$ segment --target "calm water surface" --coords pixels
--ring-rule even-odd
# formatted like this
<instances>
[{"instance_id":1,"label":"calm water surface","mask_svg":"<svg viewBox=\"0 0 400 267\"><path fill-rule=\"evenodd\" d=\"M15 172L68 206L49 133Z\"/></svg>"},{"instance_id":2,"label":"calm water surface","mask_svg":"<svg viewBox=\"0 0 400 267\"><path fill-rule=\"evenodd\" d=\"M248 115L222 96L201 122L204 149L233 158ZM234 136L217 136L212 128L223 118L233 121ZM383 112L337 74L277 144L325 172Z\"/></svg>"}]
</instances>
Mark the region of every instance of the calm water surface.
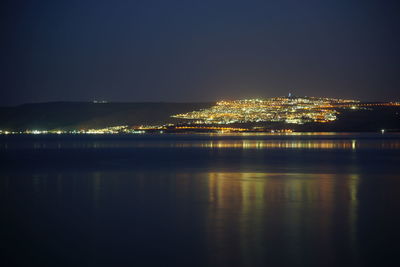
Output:
<instances>
[{"instance_id":1,"label":"calm water surface","mask_svg":"<svg viewBox=\"0 0 400 267\"><path fill-rule=\"evenodd\" d=\"M340 134L327 133L300 135L151 135L129 136L0 136L0 214L0 243L3 256L0 261L2 266L330 266L399 266L400 230L400 134Z\"/></svg>"}]
</instances>

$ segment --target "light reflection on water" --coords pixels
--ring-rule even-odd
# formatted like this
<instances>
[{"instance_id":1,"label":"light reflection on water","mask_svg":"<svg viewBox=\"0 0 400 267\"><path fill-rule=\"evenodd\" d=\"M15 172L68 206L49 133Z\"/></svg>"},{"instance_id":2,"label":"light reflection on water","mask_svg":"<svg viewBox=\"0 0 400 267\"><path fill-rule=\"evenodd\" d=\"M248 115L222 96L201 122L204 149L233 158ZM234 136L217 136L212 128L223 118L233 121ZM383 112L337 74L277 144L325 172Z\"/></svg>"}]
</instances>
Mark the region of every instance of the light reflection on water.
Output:
<instances>
[{"instance_id":1,"label":"light reflection on water","mask_svg":"<svg viewBox=\"0 0 400 267\"><path fill-rule=\"evenodd\" d=\"M344 149L348 150L363 149L400 149L400 140L359 140L355 139L339 140L245 140L186 140L170 141L166 140L160 141L155 140L147 141L146 140L128 141L76 141L64 142L66 141L50 141L18 142L10 142L0 143L0 150L23 149L87 149L130 148L195 148L218 149Z\"/></svg>"},{"instance_id":2,"label":"light reflection on water","mask_svg":"<svg viewBox=\"0 0 400 267\"><path fill-rule=\"evenodd\" d=\"M399 198L400 192L399 139L366 139L350 136L343 139L287 139L269 140L265 139L203 140L118 140L54 141L36 140L25 143L10 142L0 155L9 166L0 170L0 212L3 218L0 222L0 244L12 258L18 260L21 266L168 266L391 266L397 257L397 238L400 234ZM48 148L53 148L58 153L49 153ZM381 263L386 258L390 264ZM96 148L108 148L105 152ZM21 147L25 153L19 153Z\"/></svg>"},{"instance_id":3,"label":"light reflection on water","mask_svg":"<svg viewBox=\"0 0 400 267\"><path fill-rule=\"evenodd\" d=\"M146 241L140 235L129 233L128 228L133 227L151 235L164 235L163 231L173 231L177 240L187 235L193 238L188 244L195 243L196 250L187 252L192 253L191 257L197 257L199 262L192 262L192 266L264 266L270 264L274 266L331 266L340 252L345 251L352 254L345 257L347 262L357 266L359 259L357 229L360 176L355 174L268 173L215 172L199 173L181 173L94 172L90 173L58 174L54 182L51 174L33 175L31 189L34 196L28 205L29 209L42 214L41 222L44 227L53 220L46 221L47 216L67 216L69 221L89 220L89 224L76 225L78 232L88 232L82 245L94 265L106 264L109 251L103 251L104 242L113 242L113 246L128 246L137 251L132 253L142 261L140 243ZM58 235L70 235L65 228L64 222L58 222L61 231ZM8 186L22 186L18 182L18 178L14 177L14 181L7 178ZM102 235L107 232L110 239L102 239ZM122 236L128 239L125 243L119 243ZM180 247L172 238L170 245ZM190 264L182 259L177 265ZM39 233L43 235L51 234L39 229ZM160 253L158 249L156 245L152 253ZM33 219L28 216L26 220L28 225ZM115 251L117 257L127 257ZM72 210L79 208L84 214ZM159 221L160 225L155 225L153 220ZM45 204L47 200L53 203Z\"/></svg>"},{"instance_id":4,"label":"light reflection on water","mask_svg":"<svg viewBox=\"0 0 400 267\"><path fill-rule=\"evenodd\" d=\"M308 264L318 264L323 265L327 258L335 256L330 254L335 236L333 224L340 222L345 223L347 228L342 245L356 249L357 195L359 179L358 175L310 174L291 174L279 173L275 174L257 173L209 173L209 186L208 191L211 205L208 214L207 226L210 230L210 248L219 250L219 254L213 259L217 265L224 265L228 262L232 263L242 261L243 266L261 266L272 263L293 266L298 262L299 258L307 256L308 247L302 245L312 246L320 255L310 258ZM342 218L335 218L335 212L338 207L343 210ZM227 250L226 247L232 238L238 239ZM279 255L279 251L285 251L285 255ZM231 255L237 255L236 259ZM336 192L339 187L341 191Z\"/></svg>"}]
</instances>

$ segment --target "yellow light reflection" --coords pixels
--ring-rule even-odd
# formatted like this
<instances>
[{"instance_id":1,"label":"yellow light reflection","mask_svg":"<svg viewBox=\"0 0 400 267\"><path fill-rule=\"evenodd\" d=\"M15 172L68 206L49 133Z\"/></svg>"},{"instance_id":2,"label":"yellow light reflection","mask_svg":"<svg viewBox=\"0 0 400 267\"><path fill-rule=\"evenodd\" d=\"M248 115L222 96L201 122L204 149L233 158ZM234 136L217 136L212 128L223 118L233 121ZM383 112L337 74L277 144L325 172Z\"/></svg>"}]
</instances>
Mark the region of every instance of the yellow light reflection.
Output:
<instances>
[{"instance_id":1,"label":"yellow light reflection","mask_svg":"<svg viewBox=\"0 0 400 267\"><path fill-rule=\"evenodd\" d=\"M314 240L319 247L328 246L334 242L335 236L335 224L340 223L348 224L348 242L351 249L358 250L354 244L356 240L357 211L359 176L355 174L336 174L324 173L320 174L304 173L261 173L209 172L208 177L208 189L210 205L208 211L207 221L208 245L209 249L216 251L234 239L237 245L230 247L230 251L220 251L220 253L230 253L226 255L219 255L217 264L226 264L224 260L236 255L248 266L262 265L267 263L261 250L266 247L284 246L291 255L287 260L294 264L296 259L304 253L303 248L298 246L298 242L310 239L309 233L319 236ZM282 244L277 244L273 241L283 236L287 236Z\"/></svg>"}]
</instances>

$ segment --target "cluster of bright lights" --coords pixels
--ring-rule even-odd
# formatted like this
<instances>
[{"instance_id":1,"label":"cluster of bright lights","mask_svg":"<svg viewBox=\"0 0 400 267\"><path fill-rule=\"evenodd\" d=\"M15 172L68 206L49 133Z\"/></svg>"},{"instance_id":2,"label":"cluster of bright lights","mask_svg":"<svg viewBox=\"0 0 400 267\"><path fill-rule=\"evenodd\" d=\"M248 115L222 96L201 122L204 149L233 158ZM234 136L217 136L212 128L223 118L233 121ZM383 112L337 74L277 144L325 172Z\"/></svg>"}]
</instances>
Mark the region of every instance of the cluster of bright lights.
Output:
<instances>
[{"instance_id":1,"label":"cluster of bright lights","mask_svg":"<svg viewBox=\"0 0 400 267\"><path fill-rule=\"evenodd\" d=\"M113 127L109 127L97 129L91 129L83 130L82 129L83 133L90 134L114 134L123 133L129 131L128 126L111 126Z\"/></svg>"},{"instance_id":2,"label":"cluster of bright lights","mask_svg":"<svg viewBox=\"0 0 400 267\"><path fill-rule=\"evenodd\" d=\"M133 134L140 134L145 133L145 131L140 129L134 128L130 128L127 126L110 126L112 127L108 127L96 129L90 129L68 130L41 130L33 129L35 130L15 131L8 131L0 130L0 134L6 134L4 135L13 134L30 134L34 135L55 134L87 134L91 135L100 134L122 134L126 133Z\"/></svg>"},{"instance_id":3,"label":"cluster of bright lights","mask_svg":"<svg viewBox=\"0 0 400 267\"><path fill-rule=\"evenodd\" d=\"M158 133L164 133L164 130L171 128L175 128L175 124L166 124L164 125L148 125L126 126L128 125L113 126L101 128L78 129L74 130L63 130L57 129L53 130L49 130L31 129L22 131L18 131L0 130L0 135L17 134L43 135L46 134L78 134L97 135L120 134L142 134L147 132Z\"/></svg>"},{"instance_id":4,"label":"cluster of bright lights","mask_svg":"<svg viewBox=\"0 0 400 267\"><path fill-rule=\"evenodd\" d=\"M328 122L336 120L338 112L334 108L339 105L351 105L359 102L354 100L348 100L327 98L305 97L279 97L275 98L238 100L230 101L218 101L215 106L210 108L186 113L173 115L174 118L189 119L194 123L199 124L227 124L236 123L259 122L282 122L298 124L302 124L306 122Z\"/></svg>"},{"instance_id":5,"label":"cluster of bright lights","mask_svg":"<svg viewBox=\"0 0 400 267\"><path fill-rule=\"evenodd\" d=\"M62 134L67 134L98 135L127 134L161 133L170 132L186 132L186 131L223 133L252 132L286 133L292 133L293 129L267 129L263 127L239 128L238 127L204 126L190 124L186 125L181 125L167 124L165 125L143 125L131 127L125 126L117 126L95 129L88 129L72 130L68 131L64 130L36 130L14 131L10 131L0 130L0 135L10 135L27 134L31 135Z\"/></svg>"},{"instance_id":6,"label":"cluster of bright lights","mask_svg":"<svg viewBox=\"0 0 400 267\"><path fill-rule=\"evenodd\" d=\"M0 130L0 135L21 134L30 134L34 135L47 134L87 134L91 135L124 134L132 134L157 133L190 131L226 133L234 132L259 132L282 133L291 133L292 129L272 129L264 127L231 127L221 126L215 127L215 124L223 124L258 122L281 122L297 124L302 124L308 122L318 122L323 123L337 120L338 108L359 109L367 109L384 106L400 106L400 102L361 103L355 100L349 100L328 98L306 97L275 97L277 98L237 100L229 101L220 101L210 108L186 113L173 115L172 117L182 119L191 120L187 123L152 125L143 125L131 126L123 125L100 128L67 130L59 129L48 130L38 129L31 129L22 131ZM107 103L103 101L97 101L94 103ZM385 133L384 128L380 132Z\"/></svg>"}]
</instances>

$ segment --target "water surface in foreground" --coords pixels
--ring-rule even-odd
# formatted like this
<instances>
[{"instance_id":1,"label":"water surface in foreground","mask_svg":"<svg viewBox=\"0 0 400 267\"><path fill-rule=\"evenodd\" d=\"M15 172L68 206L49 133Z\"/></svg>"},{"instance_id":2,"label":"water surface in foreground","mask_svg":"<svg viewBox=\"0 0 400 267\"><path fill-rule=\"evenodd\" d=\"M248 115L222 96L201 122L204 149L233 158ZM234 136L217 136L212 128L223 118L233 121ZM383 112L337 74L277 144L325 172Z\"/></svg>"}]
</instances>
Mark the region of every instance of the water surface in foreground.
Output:
<instances>
[{"instance_id":1,"label":"water surface in foreground","mask_svg":"<svg viewBox=\"0 0 400 267\"><path fill-rule=\"evenodd\" d=\"M1 247L5 255L3 262L25 266L396 266L399 262L397 255L400 235L400 134L312 134L308 135L169 135L90 137L72 136L2 136L0 142L0 159L3 163L0 174Z\"/></svg>"}]
</instances>

